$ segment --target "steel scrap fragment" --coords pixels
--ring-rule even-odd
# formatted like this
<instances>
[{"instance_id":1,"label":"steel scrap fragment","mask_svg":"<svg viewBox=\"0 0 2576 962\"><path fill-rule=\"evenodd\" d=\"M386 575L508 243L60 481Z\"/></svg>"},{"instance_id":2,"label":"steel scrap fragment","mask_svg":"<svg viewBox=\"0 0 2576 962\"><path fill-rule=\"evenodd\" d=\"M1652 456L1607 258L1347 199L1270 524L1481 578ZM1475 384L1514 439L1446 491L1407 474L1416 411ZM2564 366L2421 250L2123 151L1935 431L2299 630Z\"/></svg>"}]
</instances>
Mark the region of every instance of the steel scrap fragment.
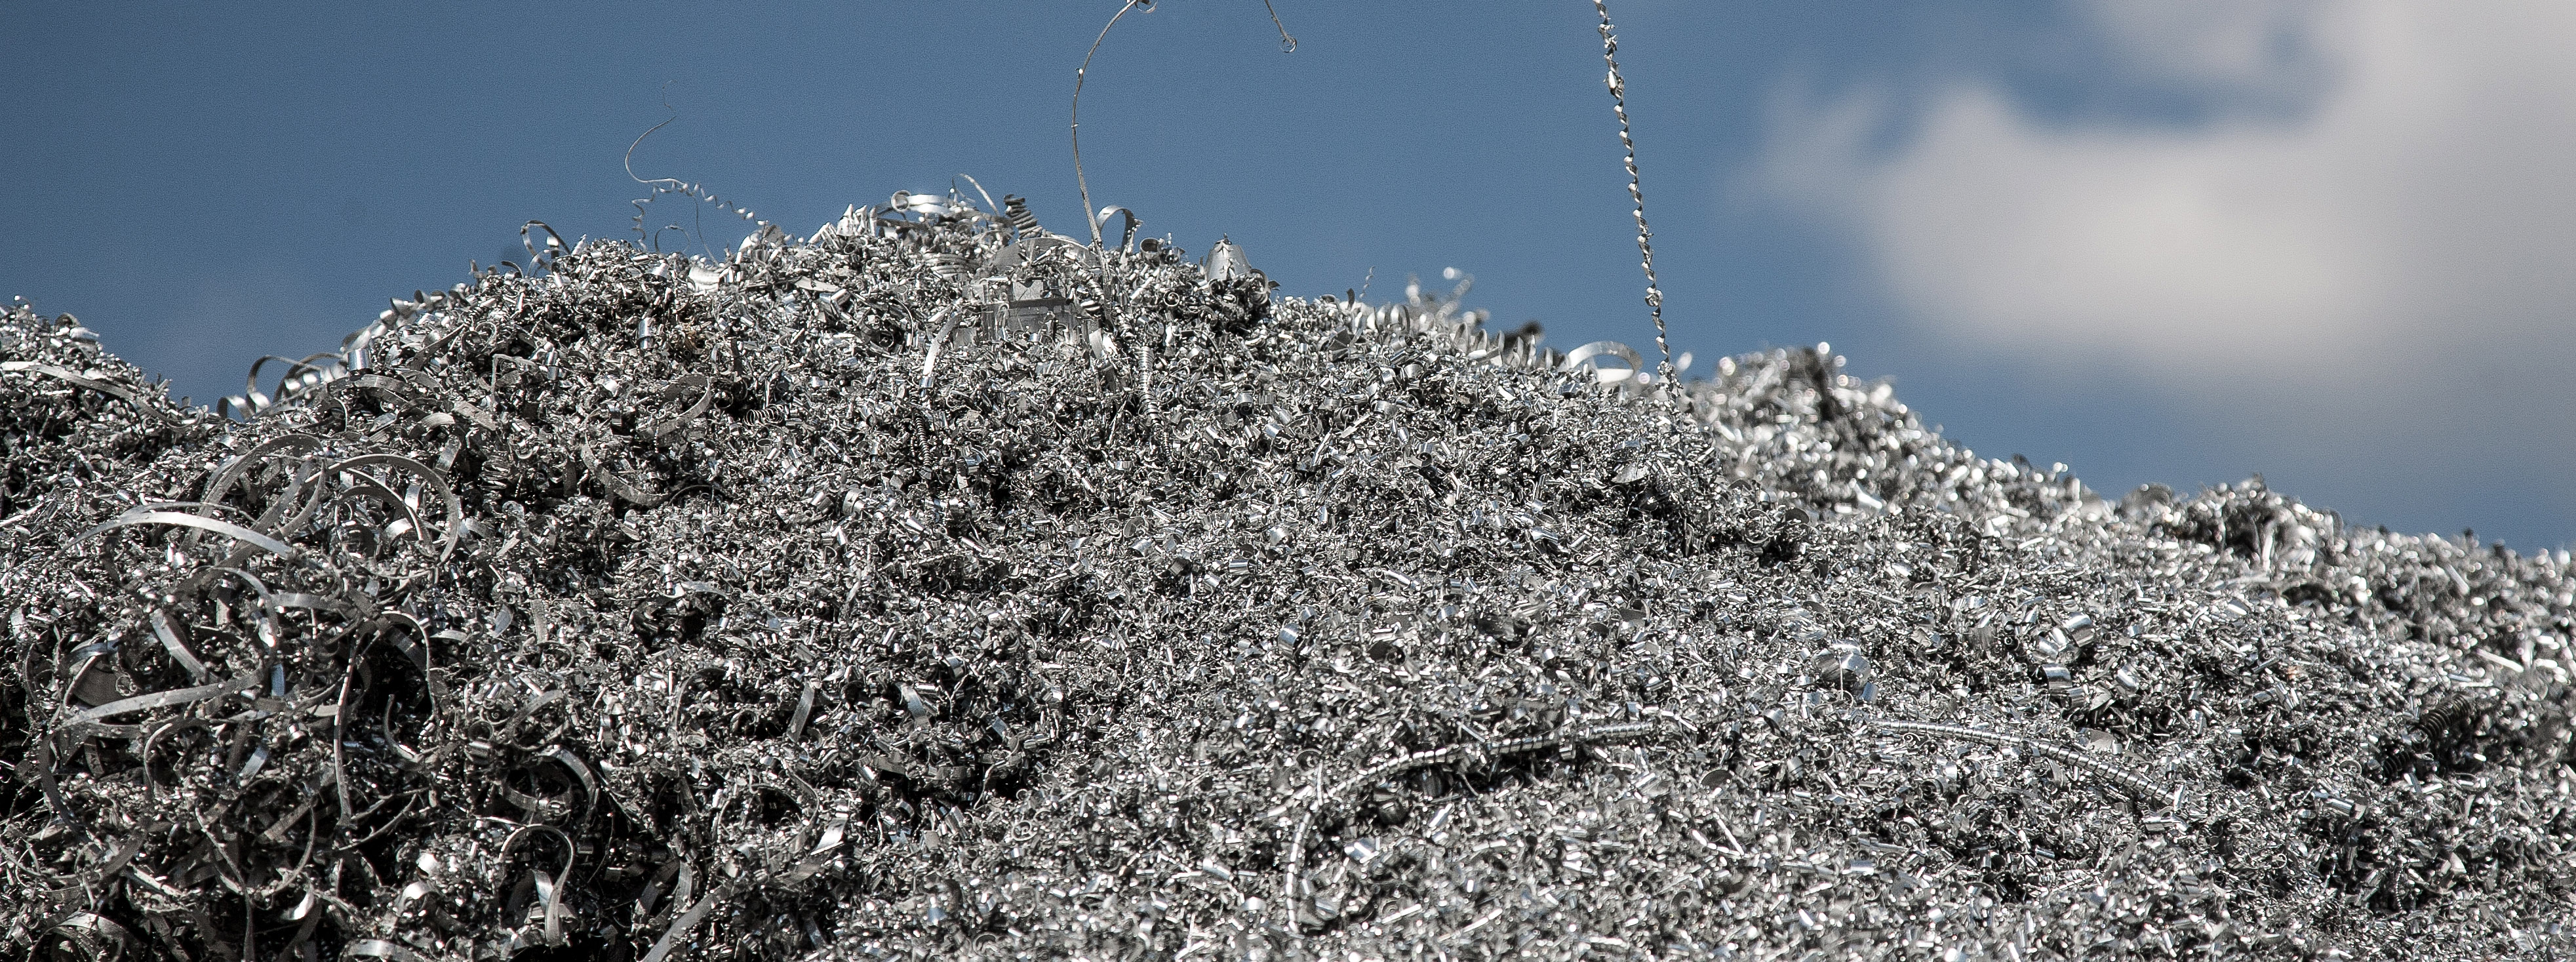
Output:
<instances>
[{"instance_id":1,"label":"steel scrap fragment","mask_svg":"<svg viewBox=\"0 0 2576 962\"><path fill-rule=\"evenodd\" d=\"M1970 957L2364 956L2433 945L2480 957L2566 954L2576 790L2568 676L2576 606L2568 556L2366 530L2253 483L2105 499L2064 468L1982 457L1934 433L1884 385L1852 378L1828 346L1724 358L1700 380L1667 380L1614 341L1552 351L1537 328L1489 332L1465 282L1383 303L1282 297L1230 239L1195 259L1164 238L1097 246L1043 229L1016 196L996 208L977 197L899 195L796 238L767 225L717 259L547 236L539 263L400 298L336 352L287 361L213 413L174 402L71 318L0 313L0 763L0 942L47 958L1170 958L1964 955Z\"/></svg>"}]
</instances>

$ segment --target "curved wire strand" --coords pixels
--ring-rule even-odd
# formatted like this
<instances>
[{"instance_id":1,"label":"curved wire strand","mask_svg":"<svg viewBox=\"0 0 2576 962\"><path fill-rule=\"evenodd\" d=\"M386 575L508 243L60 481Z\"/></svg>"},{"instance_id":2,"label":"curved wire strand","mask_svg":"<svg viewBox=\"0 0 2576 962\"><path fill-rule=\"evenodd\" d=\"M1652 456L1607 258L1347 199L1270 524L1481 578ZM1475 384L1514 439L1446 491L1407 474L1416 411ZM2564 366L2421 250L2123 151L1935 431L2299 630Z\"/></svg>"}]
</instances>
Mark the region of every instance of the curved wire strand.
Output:
<instances>
[{"instance_id":1,"label":"curved wire strand","mask_svg":"<svg viewBox=\"0 0 2576 962\"><path fill-rule=\"evenodd\" d=\"M1077 72L1070 119L1073 160L1085 219L1089 227L1093 244L1097 246L1103 242L1098 215L1093 208L1082 166L1079 148L1079 101L1087 75L1088 67L1107 35L1124 14L1141 5L1148 5L1151 0L1127 0L1110 19L1091 46Z\"/></svg>"},{"instance_id":2,"label":"curved wire strand","mask_svg":"<svg viewBox=\"0 0 2576 962\"><path fill-rule=\"evenodd\" d=\"M1270 0L1263 0L1265 8L1282 38L1282 53L1292 53L1296 50L1298 42L1295 37L1286 30Z\"/></svg>"},{"instance_id":3,"label":"curved wire strand","mask_svg":"<svg viewBox=\"0 0 2576 962\"><path fill-rule=\"evenodd\" d=\"M1661 359L1657 372L1657 383L1669 383L1675 375L1662 310L1662 298L1652 260L1651 235L1644 210L1640 177L1629 119L1624 103L1624 82L1615 58L1617 40L1605 0L1593 0L1600 19L1599 31L1603 41L1608 74L1607 80L1618 122L1619 136L1625 153L1624 161L1637 229L1637 237L1646 284L1645 301L1650 309Z\"/></svg>"}]
</instances>

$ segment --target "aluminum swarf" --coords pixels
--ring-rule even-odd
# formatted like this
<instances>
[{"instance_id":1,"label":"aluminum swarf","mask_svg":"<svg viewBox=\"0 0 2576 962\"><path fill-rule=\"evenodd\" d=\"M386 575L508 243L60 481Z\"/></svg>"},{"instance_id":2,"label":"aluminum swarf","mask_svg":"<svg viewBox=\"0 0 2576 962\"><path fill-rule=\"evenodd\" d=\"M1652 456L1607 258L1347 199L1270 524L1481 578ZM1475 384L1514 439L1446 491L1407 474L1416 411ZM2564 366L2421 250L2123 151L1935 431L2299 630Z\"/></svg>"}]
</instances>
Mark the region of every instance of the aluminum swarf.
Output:
<instances>
[{"instance_id":1,"label":"aluminum swarf","mask_svg":"<svg viewBox=\"0 0 2576 962\"><path fill-rule=\"evenodd\" d=\"M795 238L769 227L713 260L546 235L544 265L403 297L333 354L270 362L221 415L171 402L70 317L0 316L0 602L10 644L0 687L0 936L12 953L64 958L1064 958L2539 957L2567 953L2576 818L2569 675L2576 597L2568 556L2366 530L2254 483L2105 499L2068 472L1964 450L1823 346L1722 358L1704 380L1652 378L1625 344L1547 349L1537 328L1489 332L1465 282L1387 303L1281 297L1232 241L1198 258L1153 237L1104 248L1042 229L1021 200L901 195Z\"/></svg>"}]
</instances>

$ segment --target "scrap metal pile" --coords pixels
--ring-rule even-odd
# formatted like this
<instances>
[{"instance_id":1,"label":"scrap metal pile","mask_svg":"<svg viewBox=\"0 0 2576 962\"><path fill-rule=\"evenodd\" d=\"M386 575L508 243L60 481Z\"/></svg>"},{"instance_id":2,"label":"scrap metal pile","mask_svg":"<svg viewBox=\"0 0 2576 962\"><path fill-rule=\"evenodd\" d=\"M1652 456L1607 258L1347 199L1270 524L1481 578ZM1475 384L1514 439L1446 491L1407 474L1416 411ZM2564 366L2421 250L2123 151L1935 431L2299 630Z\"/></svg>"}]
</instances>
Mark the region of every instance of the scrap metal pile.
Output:
<instances>
[{"instance_id":1,"label":"scrap metal pile","mask_svg":"<svg viewBox=\"0 0 2576 962\"><path fill-rule=\"evenodd\" d=\"M798 240L767 230L717 262L594 241L396 305L337 354L289 363L216 414L178 406L71 322L13 306L0 330L0 607L9 640L0 686L0 936L10 954L62 959L1719 958L2534 957L2573 950L2569 557L2358 528L2251 483L2179 498L2158 489L2107 502L2067 473L1958 448L1822 348L1736 357L1688 383L1654 383L1624 346L1543 349L1533 331L1493 334L1448 291L1385 304L1277 298L1230 244L1194 262L1151 240L1105 250L1042 231L1021 209L900 195Z\"/></svg>"}]
</instances>

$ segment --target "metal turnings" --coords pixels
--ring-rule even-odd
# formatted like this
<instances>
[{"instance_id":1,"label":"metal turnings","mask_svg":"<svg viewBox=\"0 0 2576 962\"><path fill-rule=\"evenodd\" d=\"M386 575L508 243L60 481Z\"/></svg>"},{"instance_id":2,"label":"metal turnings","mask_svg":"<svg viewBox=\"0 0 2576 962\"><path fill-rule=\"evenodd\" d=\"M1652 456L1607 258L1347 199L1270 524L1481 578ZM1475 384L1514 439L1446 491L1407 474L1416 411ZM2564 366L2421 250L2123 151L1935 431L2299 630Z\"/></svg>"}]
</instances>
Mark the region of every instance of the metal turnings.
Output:
<instances>
[{"instance_id":1,"label":"metal turnings","mask_svg":"<svg viewBox=\"0 0 2576 962\"><path fill-rule=\"evenodd\" d=\"M2253 483L2105 500L2066 471L1966 451L1823 347L1730 357L1701 381L1642 380L1625 345L1548 350L1535 329L1492 334L1458 289L1378 305L1279 297L1238 247L1201 260L1153 238L1111 249L1040 229L1022 206L903 194L796 239L769 228L713 261L600 241L547 245L546 264L404 298L334 354L277 362L217 414L176 404L69 317L0 314L0 762L0 936L11 954L63 959L934 958L1246 959L2550 957L2572 947L2569 558L2360 528Z\"/></svg>"}]
</instances>

